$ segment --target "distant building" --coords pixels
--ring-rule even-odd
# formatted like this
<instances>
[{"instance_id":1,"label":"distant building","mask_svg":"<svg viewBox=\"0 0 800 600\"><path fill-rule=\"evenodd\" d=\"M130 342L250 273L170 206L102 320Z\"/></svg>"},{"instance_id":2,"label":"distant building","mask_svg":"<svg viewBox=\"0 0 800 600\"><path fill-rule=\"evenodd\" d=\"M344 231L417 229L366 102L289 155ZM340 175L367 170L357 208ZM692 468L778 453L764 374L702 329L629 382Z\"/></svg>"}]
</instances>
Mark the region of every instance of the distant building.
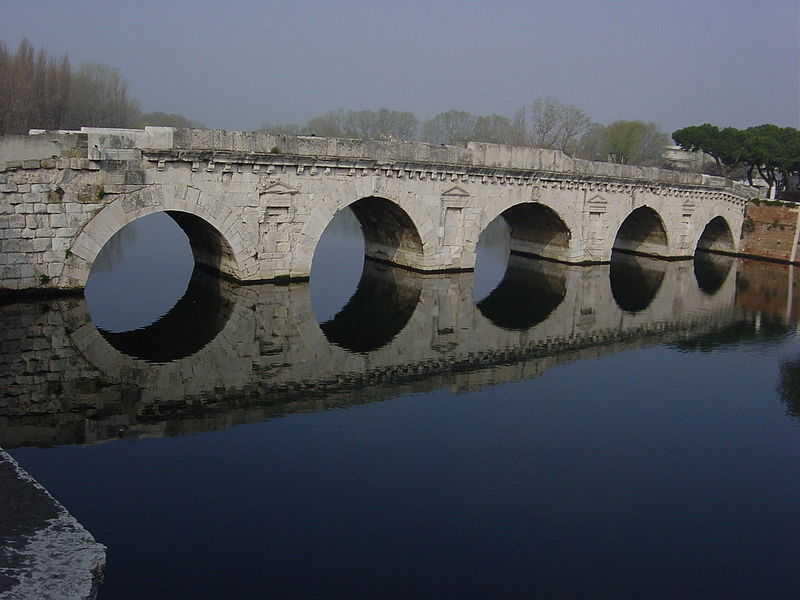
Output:
<instances>
[{"instance_id":1,"label":"distant building","mask_svg":"<svg viewBox=\"0 0 800 600\"><path fill-rule=\"evenodd\" d=\"M701 173L705 171L707 167L713 165L713 160L703 152L686 150L676 145L671 146L666 146L662 156L665 160L668 168L690 172Z\"/></svg>"}]
</instances>

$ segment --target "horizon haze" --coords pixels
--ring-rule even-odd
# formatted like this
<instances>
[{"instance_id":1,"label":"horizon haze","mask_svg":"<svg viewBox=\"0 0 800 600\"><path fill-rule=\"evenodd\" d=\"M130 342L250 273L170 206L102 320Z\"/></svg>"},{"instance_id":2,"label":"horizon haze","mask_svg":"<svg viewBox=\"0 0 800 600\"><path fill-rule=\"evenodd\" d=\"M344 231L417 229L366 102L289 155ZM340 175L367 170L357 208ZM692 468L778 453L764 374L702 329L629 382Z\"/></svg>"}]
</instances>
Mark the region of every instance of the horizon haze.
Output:
<instances>
[{"instance_id":1,"label":"horizon haze","mask_svg":"<svg viewBox=\"0 0 800 600\"><path fill-rule=\"evenodd\" d=\"M769 0L758 5L745 1L646 3L624 0L602 5L570 1L422 2L389 3L348 0L336 3L239 1L226 5L205 1L139 2L135 4L81 0L68 2L6 0L1 3L0 38L14 51L24 37L53 56L67 54L72 64L99 62L118 68L144 112L178 113L212 128L254 130L264 122L275 124L301 123L334 109L389 109L413 112L421 121L451 109L508 116L539 97L551 97L584 110L595 122L608 123L621 119L656 122L667 131L705 122L743 128L764 123L800 128L800 4L794 0Z\"/></svg>"}]
</instances>

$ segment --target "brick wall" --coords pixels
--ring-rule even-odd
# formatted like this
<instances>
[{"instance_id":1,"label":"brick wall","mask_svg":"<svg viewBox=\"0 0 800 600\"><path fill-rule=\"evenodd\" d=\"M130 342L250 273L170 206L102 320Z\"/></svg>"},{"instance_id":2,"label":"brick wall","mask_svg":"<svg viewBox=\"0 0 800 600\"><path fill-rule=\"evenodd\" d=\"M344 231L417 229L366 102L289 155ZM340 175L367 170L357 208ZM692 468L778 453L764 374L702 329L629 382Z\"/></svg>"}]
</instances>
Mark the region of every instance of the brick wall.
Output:
<instances>
[{"instance_id":1,"label":"brick wall","mask_svg":"<svg viewBox=\"0 0 800 600\"><path fill-rule=\"evenodd\" d=\"M742 237L742 253L754 256L783 261L790 261L794 242L797 231L798 208L785 205L773 205L748 203ZM794 262L800 262L800 252L797 252Z\"/></svg>"}]
</instances>

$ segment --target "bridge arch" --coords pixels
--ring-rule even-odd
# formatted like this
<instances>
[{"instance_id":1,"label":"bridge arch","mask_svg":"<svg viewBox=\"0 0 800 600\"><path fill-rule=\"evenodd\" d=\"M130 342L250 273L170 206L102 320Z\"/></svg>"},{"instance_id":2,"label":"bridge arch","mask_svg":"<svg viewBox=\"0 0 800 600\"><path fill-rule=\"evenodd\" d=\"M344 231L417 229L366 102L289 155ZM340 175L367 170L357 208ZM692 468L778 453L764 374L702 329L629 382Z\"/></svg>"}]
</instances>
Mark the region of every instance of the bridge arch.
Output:
<instances>
[{"instance_id":1,"label":"bridge arch","mask_svg":"<svg viewBox=\"0 0 800 600\"><path fill-rule=\"evenodd\" d=\"M717 215L707 223L699 237L695 246L696 250L729 253L736 252L736 247L731 229L726 219L722 216Z\"/></svg>"},{"instance_id":2,"label":"bridge arch","mask_svg":"<svg viewBox=\"0 0 800 600\"><path fill-rule=\"evenodd\" d=\"M88 221L76 237L68 251L71 259L66 262L64 275L75 278L81 286L85 285L92 266L100 251L110 238L128 224L144 216L158 212L163 212L169 215L187 235L196 265L215 271L237 280L245 279L248 264L246 248L251 245L247 243L246 235L236 228L236 220L229 218L233 212L219 199L203 198L199 191L184 185L180 197L173 185L169 195L159 186L154 185L134 193L121 195L108 204ZM223 207L212 211L208 206Z\"/></svg>"},{"instance_id":3,"label":"bridge arch","mask_svg":"<svg viewBox=\"0 0 800 600\"><path fill-rule=\"evenodd\" d=\"M486 210L480 220L480 234L496 217L502 217L508 226L510 235L510 249L512 253L569 262L571 253L572 230L559 212L544 203L527 201L529 202L511 202L506 205L494 206L492 210Z\"/></svg>"},{"instance_id":4,"label":"bridge arch","mask_svg":"<svg viewBox=\"0 0 800 600\"><path fill-rule=\"evenodd\" d=\"M433 264L432 256L438 241L434 238L435 228L428 212L412 198L402 203L395 194L382 189L365 190L348 184L341 187L324 199L304 225L292 261L291 276L307 276L310 272L314 253L322 234L337 212L348 207L352 210L360 224L365 244L365 255L370 258L407 268L422 270L430 269Z\"/></svg>"},{"instance_id":5,"label":"bridge arch","mask_svg":"<svg viewBox=\"0 0 800 600\"><path fill-rule=\"evenodd\" d=\"M618 228L612 244L612 250L619 250L634 253L662 257L667 257L671 255L669 250L670 246L666 229L661 215L654 209L648 206L641 206L628 214Z\"/></svg>"}]
</instances>

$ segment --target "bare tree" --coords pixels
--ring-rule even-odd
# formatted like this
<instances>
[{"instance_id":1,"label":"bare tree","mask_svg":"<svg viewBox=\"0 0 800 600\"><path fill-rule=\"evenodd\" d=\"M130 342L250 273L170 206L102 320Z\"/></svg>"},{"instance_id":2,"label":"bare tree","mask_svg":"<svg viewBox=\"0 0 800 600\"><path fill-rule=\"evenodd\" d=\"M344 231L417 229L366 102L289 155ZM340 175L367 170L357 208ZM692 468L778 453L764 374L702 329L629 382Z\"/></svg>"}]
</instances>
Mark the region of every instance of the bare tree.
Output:
<instances>
[{"instance_id":1,"label":"bare tree","mask_svg":"<svg viewBox=\"0 0 800 600\"><path fill-rule=\"evenodd\" d=\"M128 98L127 84L118 69L99 63L84 63L73 76L70 94L70 104L67 121L69 127L93 126L98 127L127 127L133 125L139 113L137 101Z\"/></svg>"},{"instance_id":2,"label":"bare tree","mask_svg":"<svg viewBox=\"0 0 800 600\"><path fill-rule=\"evenodd\" d=\"M0 132L11 133L25 133L31 128L55 129L62 126L68 101L71 73L68 60L65 56L59 60L49 56L44 50L35 51L27 39L23 39L15 54L9 53L5 44L0 41Z\"/></svg>"},{"instance_id":3,"label":"bare tree","mask_svg":"<svg viewBox=\"0 0 800 600\"><path fill-rule=\"evenodd\" d=\"M574 106L563 104L553 98L541 98L533 101L531 115L531 142L534 147L555 148L572 155L576 154L579 140L588 130L591 121L584 111Z\"/></svg>"},{"instance_id":4,"label":"bare tree","mask_svg":"<svg viewBox=\"0 0 800 600\"><path fill-rule=\"evenodd\" d=\"M477 118L469 112L458 110L451 110L437 115L425 122L422 129L422 139L430 143L449 144L464 143L473 137Z\"/></svg>"},{"instance_id":5,"label":"bare tree","mask_svg":"<svg viewBox=\"0 0 800 600\"><path fill-rule=\"evenodd\" d=\"M471 138L477 141L483 141L504 144L513 144L515 139L515 133L512 123L508 118L495 114L485 116L477 116Z\"/></svg>"},{"instance_id":6,"label":"bare tree","mask_svg":"<svg viewBox=\"0 0 800 600\"><path fill-rule=\"evenodd\" d=\"M561 118L561 109L562 105L554 98L539 98L534 101L531 107L531 141L533 146L543 148L555 148L559 135L559 129Z\"/></svg>"},{"instance_id":7,"label":"bare tree","mask_svg":"<svg viewBox=\"0 0 800 600\"><path fill-rule=\"evenodd\" d=\"M528 130L527 117L527 112L525 107L521 107L516 110L512 122L512 133L513 137L511 143L515 145L522 146L531 145L531 138Z\"/></svg>"}]
</instances>

